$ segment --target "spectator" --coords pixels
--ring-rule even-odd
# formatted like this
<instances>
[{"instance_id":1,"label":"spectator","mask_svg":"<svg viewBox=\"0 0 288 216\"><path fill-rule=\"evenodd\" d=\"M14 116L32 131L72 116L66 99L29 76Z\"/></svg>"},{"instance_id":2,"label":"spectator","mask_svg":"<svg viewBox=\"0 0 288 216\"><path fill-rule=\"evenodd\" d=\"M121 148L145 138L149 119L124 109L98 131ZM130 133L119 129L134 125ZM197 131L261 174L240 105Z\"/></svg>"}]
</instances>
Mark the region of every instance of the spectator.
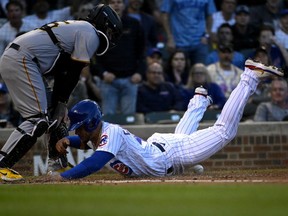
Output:
<instances>
[{"instance_id":1,"label":"spectator","mask_svg":"<svg viewBox=\"0 0 288 216\"><path fill-rule=\"evenodd\" d=\"M17 33L29 31L33 29L33 26L28 22L22 19L24 10L22 5L19 1L15 0L10 0L6 6L8 23L7 21L0 29L0 54L1 56L6 47L11 41L15 39Z\"/></svg>"},{"instance_id":2,"label":"spectator","mask_svg":"<svg viewBox=\"0 0 288 216\"><path fill-rule=\"evenodd\" d=\"M79 6L80 2L80 0L75 0L73 1L73 5L65 7L61 9L54 10L50 10L50 5L48 1L44 0L40 0L36 1L33 7L34 14L24 17L24 21L31 23L32 27L34 28L38 28L48 23L55 21L59 21L63 20L74 19L74 14L77 10Z\"/></svg>"},{"instance_id":3,"label":"spectator","mask_svg":"<svg viewBox=\"0 0 288 216\"><path fill-rule=\"evenodd\" d=\"M160 9L162 2L162 0L144 0L141 9L144 12L149 14L153 16L157 23L157 24L161 26L162 24L161 14Z\"/></svg>"},{"instance_id":4,"label":"spectator","mask_svg":"<svg viewBox=\"0 0 288 216\"><path fill-rule=\"evenodd\" d=\"M14 109L13 104L10 97L9 96L8 90L5 84L1 82L0 85L0 128L7 128L16 127L20 124L22 119L21 118L19 113Z\"/></svg>"},{"instance_id":5,"label":"spectator","mask_svg":"<svg viewBox=\"0 0 288 216\"><path fill-rule=\"evenodd\" d=\"M7 18L7 11L6 6L9 1L12 1L10 0L0 0L0 18ZM28 12L27 8L27 4L26 0L17 0L18 2L22 4L23 8L23 16L25 16Z\"/></svg>"},{"instance_id":6,"label":"spectator","mask_svg":"<svg viewBox=\"0 0 288 216\"><path fill-rule=\"evenodd\" d=\"M103 55L97 57L95 68L98 72L98 76L101 77L100 88L102 101L101 102L103 114L114 114L118 112L125 114L135 113L137 96L137 85L141 82L144 71L144 67L143 66L145 61L144 56L144 50L145 40L142 29L139 22L135 19L130 17L124 12L125 8L124 0L109 0L108 2L113 9L118 13L121 18L123 26L123 33L116 47L110 50Z\"/></svg>"},{"instance_id":7,"label":"spectator","mask_svg":"<svg viewBox=\"0 0 288 216\"><path fill-rule=\"evenodd\" d=\"M209 50L209 46L208 42L207 37L210 32L212 19L211 16L216 10L215 6L214 1L207 1L203 2L202 0L186 1L167 0L163 0L161 8L162 15L163 21L163 27L166 33L167 41L166 49L170 52L174 51L176 48L185 51L187 55L190 60L191 64L198 62L205 63L206 57Z\"/></svg>"},{"instance_id":8,"label":"spectator","mask_svg":"<svg viewBox=\"0 0 288 216\"><path fill-rule=\"evenodd\" d=\"M165 31L163 28L162 16L161 15L160 8L162 4L162 0L143 0L143 5L142 3L141 11L142 11L152 16L154 19L156 23L157 33L157 41L158 39L157 48L158 48L164 53L162 54L166 54L167 53L163 51L165 50L162 50L165 46Z\"/></svg>"},{"instance_id":9,"label":"spectator","mask_svg":"<svg viewBox=\"0 0 288 216\"><path fill-rule=\"evenodd\" d=\"M28 4L29 4L27 0L16 0L21 3L23 7L23 17L24 17L29 13L28 8Z\"/></svg>"},{"instance_id":10,"label":"spectator","mask_svg":"<svg viewBox=\"0 0 288 216\"><path fill-rule=\"evenodd\" d=\"M278 20L278 16L281 5L282 0L266 0L266 3L252 7L251 8L251 23L255 26L260 26L268 24L272 25L275 28L273 29L278 29L279 25Z\"/></svg>"},{"instance_id":11,"label":"spectator","mask_svg":"<svg viewBox=\"0 0 288 216\"><path fill-rule=\"evenodd\" d=\"M189 74L190 62L188 58L186 56L185 52L180 50L174 50L176 51L172 52L168 59L165 74L165 79L170 82L174 83L176 86L179 85L186 85L188 78Z\"/></svg>"},{"instance_id":12,"label":"spectator","mask_svg":"<svg viewBox=\"0 0 288 216\"><path fill-rule=\"evenodd\" d=\"M263 25L260 29L258 38L259 46L261 46L265 47L265 48L269 54L271 59L271 64L277 66L275 67L284 68L288 65L288 53L284 46L283 45L279 43L275 37L275 32L273 26L269 25ZM254 52L253 55L255 55Z\"/></svg>"},{"instance_id":13,"label":"spectator","mask_svg":"<svg viewBox=\"0 0 288 216\"><path fill-rule=\"evenodd\" d=\"M167 111L171 111L176 110L180 111L183 110L183 102L180 94L171 82L166 82L164 78L163 68L161 64L157 63L151 63L148 67L146 74L146 81L139 85L138 89L137 100L137 112L146 114L150 112Z\"/></svg>"},{"instance_id":14,"label":"spectator","mask_svg":"<svg viewBox=\"0 0 288 216\"><path fill-rule=\"evenodd\" d=\"M275 36L276 40L285 47L286 50L288 50L288 9L287 9L280 11L280 27L277 31L276 29Z\"/></svg>"},{"instance_id":15,"label":"spectator","mask_svg":"<svg viewBox=\"0 0 288 216\"><path fill-rule=\"evenodd\" d=\"M250 24L250 10L248 6L244 5L240 5L236 7L235 16L235 23L236 24L232 25L233 40L234 49L240 52L245 56L245 60L248 56L250 56L252 51L257 47L257 40L258 32L257 27Z\"/></svg>"},{"instance_id":16,"label":"spectator","mask_svg":"<svg viewBox=\"0 0 288 216\"><path fill-rule=\"evenodd\" d=\"M213 42L217 41L217 31L220 26L225 23L227 23L231 25L234 25L235 21L235 10L237 2L237 0L222 0L221 3L221 10L213 13L212 16L212 21L211 34L212 40Z\"/></svg>"},{"instance_id":17,"label":"spectator","mask_svg":"<svg viewBox=\"0 0 288 216\"><path fill-rule=\"evenodd\" d=\"M157 48L150 48L147 53L146 60L146 64L149 65L155 62L156 62L162 65L163 63L162 52Z\"/></svg>"},{"instance_id":18,"label":"spectator","mask_svg":"<svg viewBox=\"0 0 288 216\"><path fill-rule=\"evenodd\" d=\"M144 31L146 46L146 52L149 48L156 47L157 43L158 43L157 32L157 24L153 17L152 16L148 14L143 12L140 10L143 3L143 0L129 0L128 3L128 9L127 7L128 15L131 17L137 19L140 23Z\"/></svg>"},{"instance_id":19,"label":"spectator","mask_svg":"<svg viewBox=\"0 0 288 216\"><path fill-rule=\"evenodd\" d=\"M74 14L75 19L83 19L87 17L89 13L89 11L93 8L93 4L90 2L86 3L80 4L78 9Z\"/></svg>"},{"instance_id":20,"label":"spectator","mask_svg":"<svg viewBox=\"0 0 288 216\"><path fill-rule=\"evenodd\" d=\"M189 74L190 62L188 58L187 57L185 52L180 50L174 50L176 51L172 52L168 59L165 71L165 80L170 82L174 84L175 87L180 94L183 99L187 98L187 94L186 91L185 86L187 83L188 78ZM183 110L185 110L187 106L183 106Z\"/></svg>"},{"instance_id":21,"label":"spectator","mask_svg":"<svg viewBox=\"0 0 288 216\"><path fill-rule=\"evenodd\" d=\"M265 46L261 46L257 48L255 52L255 56L254 54L253 59L257 60L258 61L259 61L264 64L271 65L271 61L272 62L269 54Z\"/></svg>"},{"instance_id":22,"label":"spectator","mask_svg":"<svg viewBox=\"0 0 288 216\"><path fill-rule=\"evenodd\" d=\"M226 101L225 95L224 94L219 85L213 82L211 82L211 79L208 73L208 71L205 65L201 63L197 63L192 66L190 70L188 82L186 86L187 92L187 96L189 96L185 98L185 105L186 107L189 103L190 99L194 96L195 90L198 87L203 86L206 90L207 88L208 94L212 97L213 101L213 104L208 108L211 109L222 109Z\"/></svg>"},{"instance_id":23,"label":"spectator","mask_svg":"<svg viewBox=\"0 0 288 216\"><path fill-rule=\"evenodd\" d=\"M287 92L288 90L287 85L287 81L283 79L278 78L278 79L273 80L271 84L271 101L267 102L263 102L258 105L254 118L254 121L281 121L288 116Z\"/></svg>"},{"instance_id":24,"label":"spectator","mask_svg":"<svg viewBox=\"0 0 288 216\"><path fill-rule=\"evenodd\" d=\"M240 75L244 71L232 64L233 53L233 49L231 45L228 45L228 46L220 44L218 48L219 52L219 61L215 63L208 65L207 68L209 74L211 78L211 81L216 83L220 86L222 90L225 95L226 99L228 98L231 92L236 86L240 79Z\"/></svg>"},{"instance_id":25,"label":"spectator","mask_svg":"<svg viewBox=\"0 0 288 216\"><path fill-rule=\"evenodd\" d=\"M245 56L244 58L243 54L237 51L234 51L233 46L233 37L232 28L229 24L225 23L218 28L217 35L217 39L218 43L217 46L221 45L222 46L229 46L233 49L232 60L232 64L242 69L244 68ZM206 65L208 65L216 62L219 61L219 50L217 47L218 50L214 50L209 53L206 60Z\"/></svg>"}]
</instances>

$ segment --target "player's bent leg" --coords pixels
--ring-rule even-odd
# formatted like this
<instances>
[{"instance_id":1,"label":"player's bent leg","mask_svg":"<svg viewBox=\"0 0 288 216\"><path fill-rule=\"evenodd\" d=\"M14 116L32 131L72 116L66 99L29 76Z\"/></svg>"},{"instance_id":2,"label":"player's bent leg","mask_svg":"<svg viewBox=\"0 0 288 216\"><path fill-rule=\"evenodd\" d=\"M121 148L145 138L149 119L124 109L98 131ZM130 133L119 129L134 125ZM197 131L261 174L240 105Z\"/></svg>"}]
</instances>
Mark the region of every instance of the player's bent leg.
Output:
<instances>
[{"instance_id":1,"label":"player's bent leg","mask_svg":"<svg viewBox=\"0 0 288 216\"><path fill-rule=\"evenodd\" d=\"M211 156L220 150L232 140L236 136L239 124L243 114L244 108L249 98L256 90L258 84L263 78L268 77L272 75L282 76L283 72L274 67L264 65L258 62L257 63L257 70L252 70L248 67L245 67L245 70L241 76L241 79L236 88L232 92L226 103L223 108L219 117L213 126L206 131L204 130L198 135L202 140L199 147L205 153L206 157L202 159L204 160ZM201 143L206 140L211 145L207 145L207 143ZM245 62L251 64L251 61ZM260 70L262 67L262 71Z\"/></svg>"},{"instance_id":2,"label":"player's bent leg","mask_svg":"<svg viewBox=\"0 0 288 216\"><path fill-rule=\"evenodd\" d=\"M185 157L181 159L183 163L187 164L189 163L196 164L207 159L213 155L227 145L236 135L239 123L241 119L243 112L245 106L249 98L255 91L260 80L271 75L283 76L284 74L274 67L262 66L260 62L257 66L257 70L252 70L247 67L241 76L241 80L237 86L232 92L229 98L223 108L221 113L219 117L213 126L202 130L197 131L190 135L189 134L190 141L185 140ZM260 69L264 69L261 71Z\"/></svg>"},{"instance_id":3,"label":"player's bent leg","mask_svg":"<svg viewBox=\"0 0 288 216\"><path fill-rule=\"evenodd\" d=\"M239 123L242 117L244 108L249 98L256 90L258 83L265 78L273 76L284 76L284 73L279 69L273 66L268 66L258 62L249 59L245 63L245 71L241 76L241 80L237 86L232 92L230 96L222 110L221 114L215 124L216 127L221 127L220 132L228 141L232 140L236 135Z\"/></svg>"},{"instance_id":4,"label":"player's bent leg","mask_svg":"<svg viewBox=\"0 0 288 216\"><path fill-rule=\"evenodd\" d=\"M199 87L195 89L195 94L193 98L189 102L187 111L185 112L183 116L180 120L175 129L175 134L190 134L196 131L202 118L203 118L204 113L209 105L211 105L212 101L212 100L208 95L208 93L206 89L202 87Z\"/></svg>"},{"instance_id":5,"label":"player's bent leg","mask_svg":"<svg viewBox=\"0 0 288 216\"><path fill-rule=\"evenodd\" d=\"M194 163L198 163L202 161L207 159L220 150L226 145L235 137L242 114L249 97L253 94L256 89L259 79L253 75L253 71L249 69L245 68L245 70L241 76L241 80L237 86L232 92L226 103L223 108L219 117L213 126L209 128L195 132L191 136L192 140L197 140L197 142L193 147L191 156Z\"/></svg>"},{"instance_id":6,"label":"player's bent leg","mask_svg":"<svg viewBox=\"0 0 288 216\"><path fill-rule=\"evenodd\" d=\"M46 119L32 118L25 121L18 127L14 130L8 139L3 147L0 152L0 166L2 171L1 178L2 179L9 181L9 180L14 181L12 180L22 179L17 172L10 169L12 167L27 153L36 142L38 137L40 137L46 131L48 127L48 123Z\"/></svg>"},{"instance_id":7,"label":"player's bent leg","mask_svg":"<svg viewBox=\"0 0 288 216\"><path fill-rule=\"evenodd\" d=\"M249 98L255 91L259 82L257 78L251 76L251 71L246 68L244 72L241 76L241 80L237 86L232 92L226 103L223 108L219 117L214 125L217 129L223 138L227 142L233 139L236 135L239 123L242 117L245 105L246 105Z\"/></svg>"}]
</instances>

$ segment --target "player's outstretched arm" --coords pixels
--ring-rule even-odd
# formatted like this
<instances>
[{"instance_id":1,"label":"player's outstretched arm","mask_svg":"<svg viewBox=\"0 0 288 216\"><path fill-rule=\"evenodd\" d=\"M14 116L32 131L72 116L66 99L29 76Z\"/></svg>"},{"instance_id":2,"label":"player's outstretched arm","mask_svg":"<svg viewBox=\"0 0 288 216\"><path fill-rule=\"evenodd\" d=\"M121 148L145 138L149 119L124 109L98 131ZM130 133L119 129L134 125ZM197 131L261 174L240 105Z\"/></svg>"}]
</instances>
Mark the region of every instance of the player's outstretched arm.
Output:
<instances>
[{"instance_id":1,"label":"player's outstretched arm","mask_svg":"<svg viewBox=\"0 0 288 216\"><path fill-rule=\"evenodd\" d=\"M92 154L92 156L84 160L79 164L71 169L64 172L60 174L61 177L67 180L83 178L102 169L105 165L107 163L115 156L112 153L103 151L97 151Z\"/></svg>"}]
</instances>

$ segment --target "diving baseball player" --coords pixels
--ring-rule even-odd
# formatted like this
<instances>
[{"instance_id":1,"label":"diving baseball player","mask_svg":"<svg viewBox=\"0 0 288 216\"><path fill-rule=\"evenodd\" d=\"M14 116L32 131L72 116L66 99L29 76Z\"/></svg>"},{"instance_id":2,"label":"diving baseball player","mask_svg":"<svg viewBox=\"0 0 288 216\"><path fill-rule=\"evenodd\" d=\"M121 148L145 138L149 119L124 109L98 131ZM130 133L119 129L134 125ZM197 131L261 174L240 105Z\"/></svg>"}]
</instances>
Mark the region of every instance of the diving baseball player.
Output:
<instances>
[{"instance_id":1,"label":"diving baseball player","mask_svg":"<svg viewBox=\"0 0 288 216\"><path fill-rule=\"evenodd\" d=\"M185 165L193 165L205 160L227 145L236 135L238 126L245 106L249 98L255 91L259 82L263 79L270 76L284 76L283 72L275 67L267 66L255 61L249 59L245 63L245 71L241 76L241 80L233 91L226 103L219 117L213 126L205 129L196 131L207 107L210 103L207 97L207 91L201 87L195 90L195 96L191 99L187 110L175 129L175 133L155 133L146 141L132 134L128 131L116 125L101 121L102 112L96 102L89 100L84 100L76 104L68 113L71 123L69 130L75 130L76 135L63 138L57 142L56 149L61 153L66 153L67 146L83 149L91 148L95 151L92 155L73 168L62 173L51 173L50 178L54 180L76 179L84 177L98 171L106 164L119 173L126 176L168 176L177 174L181 174L184 170Z\"/></svg>"},{"instance_id":2,"label":"diving baseball player","mask_svg":"<svg viewBox=\"0 0 288 216\"><path fill-rule=\"evenodd\" d=\"M6 180L17 180L22 179L22 176L11 168L14 164L18 162L35 143L38 137L46 133L66 134L62 124L63 120L67 114L66 104L72 91L78 82L81 70L90 62L90 58L95 54L103 55L107 50L115 45L122 33L122 23L116 12L109 6L101 4L93 8L85 20L75 20L61 21L48 24L38 29L26 33L16 38L6 49L0 61L0 73L6 84L14 104L17 109L25 120L25 121L14 130L0 152L0 178ZM49 85L46 81L48 77L53 77L54 85L51 100L46 89ZM52 146L49 153L49 157L57 157L57 150ZM53 139L54 146L58 140Z\"/></svg>"}]
</instances>

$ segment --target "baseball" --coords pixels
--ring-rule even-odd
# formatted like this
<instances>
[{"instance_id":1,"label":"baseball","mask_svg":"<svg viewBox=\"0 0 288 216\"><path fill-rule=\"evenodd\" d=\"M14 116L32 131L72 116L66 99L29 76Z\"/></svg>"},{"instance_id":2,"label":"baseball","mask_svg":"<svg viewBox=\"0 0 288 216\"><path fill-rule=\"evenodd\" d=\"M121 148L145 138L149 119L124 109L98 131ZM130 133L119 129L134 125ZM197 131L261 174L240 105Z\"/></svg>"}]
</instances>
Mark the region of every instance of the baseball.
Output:
<instances>
[{"instance_id":1,"label":"baseball","mask_svg":"<svg viewBox=\"0 0 288 216\"><path fill-rule=\"evenodd\" d=\"M198 165L193 166L193 172L197 174L202 174L204 171L204 167L202 165L198 164Z\"/></svg>"}]
</instances>

